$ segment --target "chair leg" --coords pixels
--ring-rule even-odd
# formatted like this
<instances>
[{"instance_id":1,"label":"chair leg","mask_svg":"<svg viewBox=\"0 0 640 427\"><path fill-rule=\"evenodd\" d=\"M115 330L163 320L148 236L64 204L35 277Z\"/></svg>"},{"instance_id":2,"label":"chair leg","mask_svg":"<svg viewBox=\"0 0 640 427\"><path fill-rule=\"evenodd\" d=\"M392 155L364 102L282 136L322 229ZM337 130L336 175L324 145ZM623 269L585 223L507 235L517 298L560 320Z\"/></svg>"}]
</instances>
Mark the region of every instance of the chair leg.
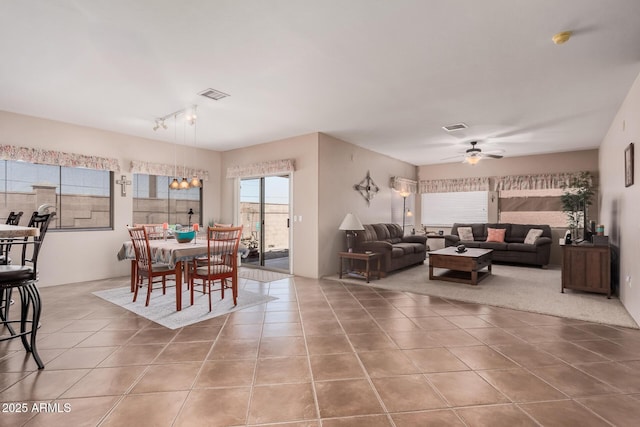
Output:
<instances>
[{"instance_id":1,"label":"chair leg","mask_svg":"<svg viewBox=\"0 0 640 427\"><path fill-rule=\"evenodd\" d=\"M148 277L148 285L147 296L145 306L148 306L150 301L150 298L152 290L153 284L152 277L150 274Z\"/></svg>"},{"instance_id":2,"label":"chair leg","mask_svg":"<svg viewBox=\"0 0 640 427\"><path fill-rule=\"evenodd\" d=\"M190 301L191 305L194 305L194 284L195 279L194 278L194 274L190 275L190 281L189 285L190 295Z\"/></svg>"},{"instance_id":3,"label":"chair leg","mask_svg":"<svg viewBox=\"0 0 640 427\"><path fill-rule=\"evenodd\" d=\"M163 295L166 295L166 276L162 276L162 281Z\"/></svg>"},{"instance_id":4,"label":"chair leg","mask_svg":"<svg viewBox=\"0 0 640 427\"><path fill-rule=\"evenodd\" d=\"M140 287L140 285L138 282L140 276L138 273L138 277L136 279L136 285L134 291L133 302L136 302L138 294L138 291Z\"/></svg>"},{"instance_id":5,"label":"chair leg","mask_svg":"<svg viewBox=\"0 0 640 427\"><path fill-rule=\"evenodd\" d=\"M208 287L208 291L209 309L210 313L212 310L212 300L211 293L212 295L211 288L211 281L209 280L207 280Z\"/></svg>"}]
</instances>

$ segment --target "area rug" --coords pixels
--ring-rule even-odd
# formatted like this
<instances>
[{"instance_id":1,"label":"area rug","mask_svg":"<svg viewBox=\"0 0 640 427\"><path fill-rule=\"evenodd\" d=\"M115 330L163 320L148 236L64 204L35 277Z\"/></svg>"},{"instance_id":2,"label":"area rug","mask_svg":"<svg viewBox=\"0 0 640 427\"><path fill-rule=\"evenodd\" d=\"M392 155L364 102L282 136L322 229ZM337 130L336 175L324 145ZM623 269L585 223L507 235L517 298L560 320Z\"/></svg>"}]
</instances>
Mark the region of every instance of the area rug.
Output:
<instances>
[{"instance_id":1,"label":"area rug","mask_svg":"<svg viewBox=\"0 0 640 427\"><path fill-rule=\"evenodd\" d=\"M175 289L173 281L167 281L167 295L163 295L161 289L153 290L149 306L145 307L146 293L140 291L136 303L132 302L132 294L129 286L93 292L97 296L170 329L176 329L229 313L278 299L268 295L263 295L242 289L238 292L237 306L233 306L233 299L230 289L223 300L218 292L212 294L212 310L209 312L208 296L198 292L195 293L194 305L190 305L190 296L189 291L184 291L182 295L183 308L180 312L176 311Z\"/></svg>"},{"instance_id":2,"label":"area rug","mask_svg":"<svg viewBox=\"0 0 640 427\"><path fill-rule=\"evenodd\" d=\"M238 276L242 278L262 282L271 282L293 277L292 275L273 271L256 268L241 267L238 271Z\"/></svg>"},{"instance_id":3,"label":"area rug","mask_svg":"<svg viewBox=\"0 0 640 427\"><path fill-rule=\"evenodd\" d=\"M617 298L607 299L606 295L567 290L561 294L561 271L559 267L546 269L534 267L502 265L492 265L492 274L475 286L465 284L433 280L429 280L428 264L412 267L389 275L379 280L371 280L370 286L383 289L398 290L439 297L452 300L490 305L593 322L635 328L639 327ZM366 280L348 277L341 279L337 275L324 278L360 285L367 285ZM436 268L436 274L443 271Z\"/></svg>"}]
</instances>

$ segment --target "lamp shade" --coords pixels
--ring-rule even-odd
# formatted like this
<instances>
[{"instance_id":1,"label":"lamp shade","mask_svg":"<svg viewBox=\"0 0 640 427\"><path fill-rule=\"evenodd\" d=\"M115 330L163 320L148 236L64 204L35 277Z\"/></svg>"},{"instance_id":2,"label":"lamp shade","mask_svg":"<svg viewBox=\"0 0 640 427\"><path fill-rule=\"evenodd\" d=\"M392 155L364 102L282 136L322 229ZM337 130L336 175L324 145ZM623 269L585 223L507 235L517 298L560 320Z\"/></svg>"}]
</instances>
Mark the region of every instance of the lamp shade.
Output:
<instances>
[{"instance_id":1,"label":"lamp shade","mask_svg":"<svg viewBox=\"0 0 640 427\"><path fill-rule=\"evenodd\" d=\"M339 230L349 231L358 230L364 230L363 226L359 219L353 213L348 213L343 220L340 226L339 225Z\"/></svg>"}]
</instances>

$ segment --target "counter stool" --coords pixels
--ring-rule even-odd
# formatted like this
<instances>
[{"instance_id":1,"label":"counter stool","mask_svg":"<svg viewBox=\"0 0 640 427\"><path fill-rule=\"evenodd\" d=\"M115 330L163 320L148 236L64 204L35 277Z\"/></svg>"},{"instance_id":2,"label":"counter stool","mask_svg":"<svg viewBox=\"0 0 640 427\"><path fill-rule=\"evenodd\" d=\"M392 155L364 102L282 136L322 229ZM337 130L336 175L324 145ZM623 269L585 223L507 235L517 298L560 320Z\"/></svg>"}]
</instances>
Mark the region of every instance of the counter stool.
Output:
<instances>
[{"instance_id":1,"label":"counter stool","mask_svg":"<svg viewBox=\"0 0 640 427\"><path fill-rule=\"evenodd\" d=\"M37 258L49 224L55 213L40 215L34 211L28 226L38 228L40 232L39 236L33 237L33 241L29 241L27 237L22 241L13 243L22 245L22 265L0 265L0 324L9 330L10 335L0 338L0 342L20 337L26 351L32 355L39 369L44 369L44 365L36 350L36 338L40 320L42 306L39 292L36 284L38 280ZM18 289L19 299L13 307L20 307L20 320L14 320L10 317L9 310L13 289ZM27 255L27 246L33 246L30 259ZM13 328L12 324L20 324L19 333Z\"/></svg>"}]
</instances>

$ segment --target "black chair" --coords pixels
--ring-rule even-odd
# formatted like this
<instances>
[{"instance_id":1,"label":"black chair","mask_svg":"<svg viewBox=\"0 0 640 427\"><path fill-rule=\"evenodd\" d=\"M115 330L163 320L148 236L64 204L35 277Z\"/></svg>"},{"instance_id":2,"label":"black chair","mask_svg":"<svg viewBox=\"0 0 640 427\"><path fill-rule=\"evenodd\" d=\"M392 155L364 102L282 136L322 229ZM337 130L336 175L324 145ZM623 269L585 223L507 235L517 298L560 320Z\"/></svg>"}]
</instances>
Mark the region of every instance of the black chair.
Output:
<instances>
[{"instance_id":1,"label":"black chair","mask_svg":"<svg viewBox=\"0 0 640 427\"><path fill-rule=\"evenodd\" d=\"M22 244L22 260L21 265L0 265L0 316L0 322L9 329L10 336L0 339L2 341L20 337L26 351L31 353L39 369L43 369L44 365L37 352L36 345L36 338L41 312L41 301L38 289L36 285L38 278L37 261L40 250L50 222L56 213L45 214L41 215L34 211L28 225L39 229L39 236L34 236L31 241L26 237L20 241L14 240L14 244ZM9 316L10 301L13 289L17 289L19 293L21 311L19 320L11 320ZM16 333L12 326L15 322L20 324L20 332ZM26 339L30 334L30 340ZM28 320L30 313L32 317Z\"/></svg>"},{"instance_id":2,"label":"black chair","mask_svg":"<svg viewBox=\"0 0 640 427\"><path fill-rule=\"evenodd\" d=\"M10 264L11 262L9 255L11 248L13 239L0 239L0 265ZM6 220L6 225L19 225L20 220L23 213L22 211L16 213L12 210Z\"/></svg>"}]
</instances>

